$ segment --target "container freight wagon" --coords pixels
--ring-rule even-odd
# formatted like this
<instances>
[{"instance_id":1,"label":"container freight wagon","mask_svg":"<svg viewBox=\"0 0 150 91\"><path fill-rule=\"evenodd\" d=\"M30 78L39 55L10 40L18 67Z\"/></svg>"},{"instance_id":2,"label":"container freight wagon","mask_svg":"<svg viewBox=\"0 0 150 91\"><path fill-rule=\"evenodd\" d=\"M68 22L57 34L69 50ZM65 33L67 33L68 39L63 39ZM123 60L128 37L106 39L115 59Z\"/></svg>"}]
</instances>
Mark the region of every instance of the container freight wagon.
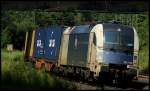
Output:
<instances>
[{"instance_id":1,"label":"container freight wagon","mask_svg":"<svg viewBox=\"0 0 150 91\"><path fill-rule=\"evenodd\" d=\"M136 30L132 27L126 26L126 25L111 23L100 23L102 24L88 25L82 25L64 28L56 27L51 27L47 29L43 30L45 32L44 47L43 58L39 57L39 58L35 56L36 60L36 64L42 64L41 60L45 60L43 62L47 71L59 72L60 74L67 75L77 76L82 78L86 80L93 79L93 80L100 79L104 79L100 77L104 77L109 80L120 79L124 81L128 78L132 79L138 76L138 55L139 45L138 36ZM37 40L36 37L36 32L38 32L39 31L35 31L35 41ZM34 48L34 52L38 51L36 50L38 49Z\"/></svg>"},{"instance_id":2,"label":"container freight wagon","mask_svg":"<svg viewBox=\"0 0 150 91\"><path fill-rule=\"evenodd\" d=\"M61 37L64 29L62 28L64 27L56 26L50 26L47 28L40 28L36 30L35 30L32 32L27 32L26 34L25 51L25 59L26 59L30 60L34 62L37 69L38 69L42 66L40 65L45 65L46 68L49 72L50 70L50 69L53 65L54 63L56 63L58 61L60 48L61 41ZM30 57L30 59L28 55L31 50L33 52L29 54L32 54ZM52 63L53 63L52 65L51 63ZM33 47L30 47L31 46Z\"/></svg>"}]
</instances>

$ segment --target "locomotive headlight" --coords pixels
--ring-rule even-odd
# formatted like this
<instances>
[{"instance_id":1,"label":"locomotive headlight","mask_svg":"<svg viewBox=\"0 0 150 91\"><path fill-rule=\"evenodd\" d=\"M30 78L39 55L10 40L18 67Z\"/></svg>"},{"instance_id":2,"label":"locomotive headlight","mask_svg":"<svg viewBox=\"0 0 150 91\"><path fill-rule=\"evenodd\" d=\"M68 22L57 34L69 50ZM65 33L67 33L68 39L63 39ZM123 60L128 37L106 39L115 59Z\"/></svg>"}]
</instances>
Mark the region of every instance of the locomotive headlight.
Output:
<instances>
[{"instance_id":1,"label":"locomotive headlight","mask_svg":"<svg viewBox=\"0 0 150 91\"><path fill-rule=\"evenodd\" d=\"M128 62L129 66L130 65L134 64L132 62Z\"/></svg>"},{"instance_id":2,"label":"locomotive headlight","mask_svg":"<svg viewBox=\"0 0 150 91\"><path fill-rule=\"evenodd\" d=\"M127 68L130 68L130 65L127 65Z\"/></svg>"},{"instance_id":3,"label":"locomotive headlight","mask_svg":"<svg viewBox=\"0 0 150 91\"><path fill-rule=\"evenodd\" d=\"M134 66L132 65L127 65L127 68L134 68Z\"/></svg>"},{"instance_id":4,"label":"locomotive headlight","mask_svg":"<svg viewBox=\"0 0 150 91\"><path fill-rule=\"evenodd\" d=\"M133 60L133 64L134 64L138 63L136 61L138 60Z\"/></svg>"},{"instance_id":5,"label":"locomotive headlight","mask_svg":"<svg viewBox=\"0 0 150 91\"><path fill-rule=\"evenodd\" d=\"M116 30L120 32L122 30L119 28Z\"/></svg>"},{"instance_id":6,"label":"locomotive headlight","mask_svg":"<svg viewBox=\"0 0 150 91\"><path fill-rule=\"evenodd\" d=\"M137 66L133 65L127 65L127 68L137 68Z\"/></svg>"},{"instance_id":7,"label":"locomotive headlight","mask_svg":"<svg viewBox=\"0 0 150 91\"><path fill-rule=\"evenodd\" d=\"M134 64L138 63L137 62L137 56L134 56L133 63Z\"/></svg>"},{"instance_id":8,"label":"locomotive headlight","mask_svg":"<svg viewBox=\"0 0 150 91\"><path fill-rule=\"evenodd\" d=\"M136 68L137 66L137 56L134 56L133 58L133 62L128 62L127 68Z\"/></svg>"},{"instance_id":9,"label":"locomotive headlight","mask_svg":"<svg viewBox=\"0 0 150 91\"><path fill-rule=\"evenodd\" d=\"M125 64L127 64L127 61L122 62Z\"/></svg>"},{"instance_id":10,"label":"locomotive headlight","mask_svg":"<svg viewBox=\"0 0 150 91\"><path fill-rule=\"evenodd\" d=\"M124 61L123 63L125 64L132 65L133 63L132 62Z\"/></svg>"},{"instance_id":11,"label":"locomotive headlight","mask_svg":"<svg viewBox=\"0 0 150 91\"><path fill-rule=\"evenodd\" d=\"M102 52L98 52L100 53L97 53L96 58L96 60L102 60L103 56Z\"/></svg>"}]
</instances>

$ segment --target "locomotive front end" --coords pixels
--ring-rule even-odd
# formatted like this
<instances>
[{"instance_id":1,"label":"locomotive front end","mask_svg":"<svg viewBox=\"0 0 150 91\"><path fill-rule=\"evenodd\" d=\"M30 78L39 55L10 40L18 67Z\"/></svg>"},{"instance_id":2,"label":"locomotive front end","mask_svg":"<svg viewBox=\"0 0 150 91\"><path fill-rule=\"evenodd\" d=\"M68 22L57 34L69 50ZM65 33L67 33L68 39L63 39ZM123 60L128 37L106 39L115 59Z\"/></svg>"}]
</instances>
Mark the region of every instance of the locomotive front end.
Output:
<instances>
[{"instance_id":1,"label":"locomotive front end","mask_svg":"<svg viewBox=\"0 0 150 91\"><path fill-rule=\"evenodd\" d=\"M99 56L102 58L102 62L101 71L100 73L107 73L108 76L107 77L111 79L119 79L124 81L125 80L130 79L130 81L134 78L136 78L138 74L138 57L139 43L137 34L135 29L131 27L120 24L111 24L107 23L106 25L104 22L103 27L103 52L99 52Z\"/></svg>"}]
</instances>

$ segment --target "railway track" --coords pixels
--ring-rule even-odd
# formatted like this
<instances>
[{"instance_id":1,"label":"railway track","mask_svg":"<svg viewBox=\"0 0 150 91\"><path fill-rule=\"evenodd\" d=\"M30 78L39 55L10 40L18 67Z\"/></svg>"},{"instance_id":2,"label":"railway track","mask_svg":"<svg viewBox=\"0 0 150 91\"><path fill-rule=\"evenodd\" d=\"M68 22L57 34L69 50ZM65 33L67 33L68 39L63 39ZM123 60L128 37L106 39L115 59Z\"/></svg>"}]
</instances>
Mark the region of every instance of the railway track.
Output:
<instances>
[{"instance_id":1,"label":"railway track","mask_svg":"<svg viewBox=\"0 0 150 91\"><path fill-rule=\"evenodd\" d=\"M100 85L102 84L93 84L92 86L92 83L88 83L82 82L73 81L73 84L74 82L77 87L77 89L82 90L149 90L149 88L148 84L137 82L133 82L129 84L125 87L115 86L117 85L106 84Z\"/></svg>"},{"instance_id":2,"label":"railway track","mask_svg":"<svg viewBox=\"0 0 150 91\"><path fill-rule=\"evenodd\" d=\"M149 76L145 75L139 75L138 78L138 80L133 80L133 84L134 82L133 86L137 88L143 87L141 88L144 90L149 90Z\"/></svg>"},{"instance_id":3,"label":"railway track","mask_svg":"<svg viewBox=\"0 0 150 91\"><path fill-rule=\"evenodd\" d=\"M141 75L140 76L139 74L138 79L137 81L142 83L146 83L149 84L149 76Z\"/></svg>"},{"instance_id":4,"label":"railway track","mask_svg":"<svg viewBox=\"0 0 150 91\"><path fill-rule=\"evenodd\" d=\"M69 76L71 77L62 76L62 75L51 72L49 73L48 71L47 73L56 77L60 79L61 80L69 82L74 84L77 88L77 90L149 90L149 76L141 75L138 76L138 80L134 80L125 87L122 87L111 84L105 84L97 82L87 81L89 82L85 81L81 80L83 79L78 79L81 77L75 77Z\"/></svg>"},{"instance_id":5,"label":"railway track","mask_svg":"<svg viewBox=\"0 0 150 91\"><path fill-rule=\"evenodd\" d=\"M106 83L106 84L101 83L97 82L90 81L86 82L88 81L84 81L80 79L74 78L74 79L70 77L71 78L59 76L57 75L58 78L65 81L73 83L77 88L77 90L149 90L149 78L150 77L141 75L139 76L137 81L135 80L130 83L128 83L128 85L121 87L123 86L120 86L113 84ZM140 81L143 79L144 79L144 81Z\"/></svg>"}]
</instances>

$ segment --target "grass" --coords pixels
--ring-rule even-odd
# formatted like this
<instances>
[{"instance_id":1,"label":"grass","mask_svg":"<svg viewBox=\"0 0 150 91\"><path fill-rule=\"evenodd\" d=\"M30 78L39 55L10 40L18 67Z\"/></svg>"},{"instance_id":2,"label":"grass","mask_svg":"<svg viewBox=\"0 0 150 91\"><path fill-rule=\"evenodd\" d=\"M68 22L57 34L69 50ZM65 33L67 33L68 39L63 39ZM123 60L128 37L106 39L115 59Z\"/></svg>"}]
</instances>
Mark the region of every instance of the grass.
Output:
<instances>
[{"instance_id":1,"label":"grass","mask_svg":"<svg viewBox=\"0 0 150 91\"><path fill-rule=\"evenodd\" d=\"M23 61L23 52L19 51L13 51L11 54L11 56L6 50L2 49L1 58L1 64L2 70L1 68L2 74L2 81L1 87L4 88L34 88L43 89L47 88L52 89L76 89L75 85L71 83L61 80L57 77L52 76L44 71L42 70L38 71L34 69L32 64L31 63L27 63Z\"/></svg>"},{"instance_id":2,"label":"grass","mask_svg":"<svg viewBox=\"0 0 150 91\"><path fill-rule=\"evenodd\" d=\"M140 74L149 74L149 52L148 48L144 47L146 48L143 48L143 49L139 51L139 64Z\"/></svg>"}]
</instances>

